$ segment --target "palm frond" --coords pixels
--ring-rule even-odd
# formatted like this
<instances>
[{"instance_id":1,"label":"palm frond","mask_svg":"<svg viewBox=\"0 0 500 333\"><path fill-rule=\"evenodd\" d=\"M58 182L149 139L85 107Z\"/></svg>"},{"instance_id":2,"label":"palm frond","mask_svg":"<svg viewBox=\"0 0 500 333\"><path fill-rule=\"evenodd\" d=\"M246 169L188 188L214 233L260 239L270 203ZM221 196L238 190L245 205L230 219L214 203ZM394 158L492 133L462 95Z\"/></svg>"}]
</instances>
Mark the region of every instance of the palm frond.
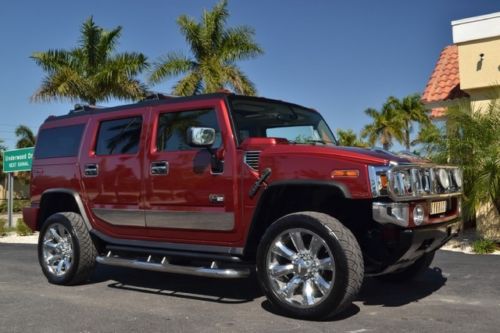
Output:
<instances>
[{"instance_id":1,"label":"palm frond","mask_svg":"<svg viewBox=\"0 0 500 333\"><path fill-rule=\"evenodd\" d=\"M150 83L157 83L165 79L189 72L193 70L198 67L198 64L187 57L179 53L170 53L160 59L159 62L154 64L149 79Z\"/></svg>"}]
</instances>

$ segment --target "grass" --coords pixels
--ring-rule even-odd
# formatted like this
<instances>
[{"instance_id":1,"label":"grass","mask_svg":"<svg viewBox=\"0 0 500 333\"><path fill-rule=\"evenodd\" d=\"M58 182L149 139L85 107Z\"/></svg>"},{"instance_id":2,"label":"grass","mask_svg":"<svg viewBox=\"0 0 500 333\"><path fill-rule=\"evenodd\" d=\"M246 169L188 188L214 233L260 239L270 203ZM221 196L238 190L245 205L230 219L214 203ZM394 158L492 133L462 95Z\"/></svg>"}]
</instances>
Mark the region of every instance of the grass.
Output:
<instances>
[{"instance_id":1,"label":"grass","mask_svg":"<svg viewBox=\"0 0 500 333\"><path fill-rule=\"evenodd\" d=\"M18 218L16 224L15 230L18 236L28 236L33 234L33 232L26 224L22 218Z\"/></svg>"},{"instance_id":2,"label":"grass","mask_svg":"<svg viewBox=\"0 0 500 333\"><path fill-rule=\"evenodd\" d=\"M484 239L480 239L473 242L472 247L473 252L480 254L486 254L493 253L496 249L497 246L495 242L491 240Z\"/></svg>"}]
</instances>

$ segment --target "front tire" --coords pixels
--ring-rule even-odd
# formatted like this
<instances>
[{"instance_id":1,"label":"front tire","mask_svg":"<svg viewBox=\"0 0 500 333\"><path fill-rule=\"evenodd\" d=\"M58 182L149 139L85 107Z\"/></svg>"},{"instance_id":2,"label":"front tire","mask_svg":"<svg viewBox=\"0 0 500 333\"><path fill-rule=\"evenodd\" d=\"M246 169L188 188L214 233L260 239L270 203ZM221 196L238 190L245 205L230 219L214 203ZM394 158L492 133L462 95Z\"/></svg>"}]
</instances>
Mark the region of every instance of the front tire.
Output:
<instances>
[{"instance_id":1,"label":"front tire","mask_svg":"<svg viewBox=\"0 0 500 333\"><path fill-rule=\"evenodd\" d=\"M73 285L81 283L87 279L95 267L97 252L81 215L71 212L64 212L51 215L44 223L39 235L38 246L38 258L43 272L50 283L61 285Z\"/></svg>"},{"instance_id":2,"label":"front tire","mask_svg":"<svg viewBox=\"0 0 500 333\"><path fill-rule=\"evenodd\" d=\"M295 317L306 319L319 319L339 314L349 306L361 287L364 275L364 268L362 254L357 241L353 234L336 219L328 215L315 212L301 212L287 215L279 219L270 226L260 242L257 254L257 272L260 284L269 301L286 314Z\"/></svg>"}]
</instances>

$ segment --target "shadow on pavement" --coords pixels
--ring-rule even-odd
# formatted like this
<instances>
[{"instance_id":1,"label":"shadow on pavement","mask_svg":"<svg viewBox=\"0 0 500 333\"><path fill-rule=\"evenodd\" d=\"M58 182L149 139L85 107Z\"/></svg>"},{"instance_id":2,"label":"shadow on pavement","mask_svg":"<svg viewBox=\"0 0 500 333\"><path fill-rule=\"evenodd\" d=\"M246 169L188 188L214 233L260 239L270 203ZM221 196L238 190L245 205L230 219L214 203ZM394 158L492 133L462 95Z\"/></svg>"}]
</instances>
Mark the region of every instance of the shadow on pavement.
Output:
<instances>
[{"instance_id":1,"label":"shadow on pavement","mask_svg":"<svg viewBox=\"0 0 500 333\"><path fill-rule=\"evenodd\" d=\"M221 279L162 273L107 266L103 265L98 265L96 270L91 278L90 283L98 283L113 280L108 286L112 288L135 291L145 293L213 302L234 304L250 302L263 295L259 287L257 280L253 274L248 278L244 279Z\"/></svg>"},{"instance_id":2,"label":"shadow on pavement","mask_svg":"<svg viewBox=\"0 0 500 333\"><path fill-rule=\"evenodd\" d=\"M385 307L396 307L405 305L417 301L426 297L437 291L446 284L447 278L443 276L441 269L437 267L426 269L420 276L413 280L402 283L387 282L373 278L366 278L361 291L356 300L368 306L373 305L381 305Z\"/></svg>"},{"instance_id":3,"label":"shadow on pavement","mask_svg":"<svg viewBox=\"0 0 500 333\"><path fill-rule=\"evenodd\" d=\"M226 280L137 270L102 265L98 266L89 283L97 283L113 281L107 285L112 288L166 296L230 304L236 304L249 302L263 296L254 273L247 279ZM427 269L423 274L414 280L403 283L394 283L386 282L373 278L366 278L361 291L354 302L360 302L366 306L379 305L387 307L398 307L417 301L430 295L444 286L447 280L442 274L441 269L437 268ZM348 318L357 314L361 310L356 304L352 304L348 309L338 316L328 319L328 321L336 321ZM286 316L278 310L268 301L264 300L261 305L263 309L277 315Z\"/></svg>"}]
</instances>

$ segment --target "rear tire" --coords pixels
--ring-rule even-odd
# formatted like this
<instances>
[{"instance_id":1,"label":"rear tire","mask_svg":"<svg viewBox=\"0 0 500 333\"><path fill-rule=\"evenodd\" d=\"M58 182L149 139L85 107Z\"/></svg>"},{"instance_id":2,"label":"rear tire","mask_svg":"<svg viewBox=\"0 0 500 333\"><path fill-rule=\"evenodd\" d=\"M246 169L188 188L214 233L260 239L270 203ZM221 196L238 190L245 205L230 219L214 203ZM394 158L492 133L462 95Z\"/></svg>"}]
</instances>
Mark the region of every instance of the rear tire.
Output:
<instances>
[{"instance_id":1,"label":"rear tire","mask_svg":"<svg viewBox=\"0 0 500 333\"><path fill-rule=\"evenodd\" d=\"M271 304L282 311L287 315L305 319L319 319L337 315L346 309L352 302L361 287L364 275L364 267L362 254L357 241L353 234L336 219L326 214L314 212L300 212L287 215L279 219L270 226L260 242L257 254L257 272L259 281L263 290Z\"/></svg>"},{"instance_id":2,"label":"rear tire","mask_svg":"<svg viewBox=\"0 0 500 333\"><path fill-rule=\"evenodd\" d=\"M43 272L50 283L61 285L73 285L81 283L88 279L95 266L97 253L96 249L81 215L71 212L64 212L51 215L43 225L39 235L38 246L38 258Z\"/></svg>"},{"instance_id":3,"label":"rear tire","mask_svg":"<svg viewBox=\"0 0 500 333\"><path fill-rule=\"evenodd\" d=\"M435 255L435 251L425 253L422 257L417 260L411 265L407 267L400 271L395 272L384 275L376 276L379 280L396 283L401 283L412 280L425 271L429 267L432 262Z\"/></svg>"}]
</instances>

